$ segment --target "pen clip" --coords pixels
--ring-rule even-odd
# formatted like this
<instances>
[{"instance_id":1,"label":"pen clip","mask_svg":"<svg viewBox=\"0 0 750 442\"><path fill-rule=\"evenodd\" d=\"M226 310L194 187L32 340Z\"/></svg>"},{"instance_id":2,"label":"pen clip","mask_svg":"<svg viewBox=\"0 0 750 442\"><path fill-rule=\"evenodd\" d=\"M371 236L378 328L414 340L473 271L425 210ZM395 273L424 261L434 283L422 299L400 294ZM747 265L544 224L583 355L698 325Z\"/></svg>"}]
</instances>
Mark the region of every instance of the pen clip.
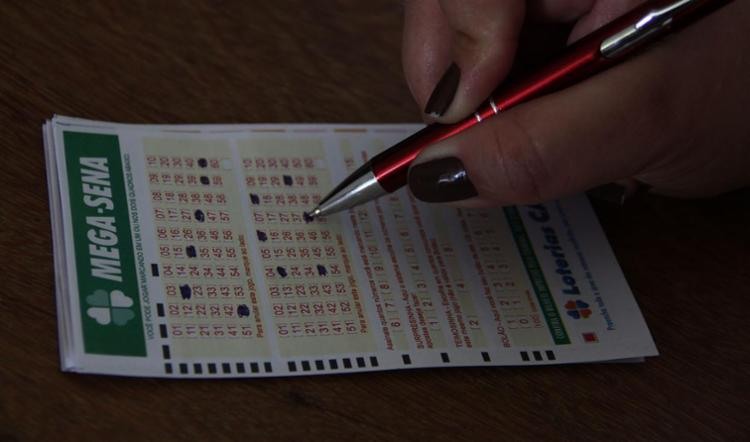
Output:
<instances>
[{"instance_id":1,"label":"pen clip","mask_svg":"<svg viewBox=\"0 0 750 442\"><path fill-rule=\"evenodd\" d=\"M676 15L689 8L701 0L677 0L665 6L652 9L639 19L634 24L607 38L600 44L600 52L603 57L608 58L615 58L632 50L668 29Z\"/></svg>"}]
</instances>

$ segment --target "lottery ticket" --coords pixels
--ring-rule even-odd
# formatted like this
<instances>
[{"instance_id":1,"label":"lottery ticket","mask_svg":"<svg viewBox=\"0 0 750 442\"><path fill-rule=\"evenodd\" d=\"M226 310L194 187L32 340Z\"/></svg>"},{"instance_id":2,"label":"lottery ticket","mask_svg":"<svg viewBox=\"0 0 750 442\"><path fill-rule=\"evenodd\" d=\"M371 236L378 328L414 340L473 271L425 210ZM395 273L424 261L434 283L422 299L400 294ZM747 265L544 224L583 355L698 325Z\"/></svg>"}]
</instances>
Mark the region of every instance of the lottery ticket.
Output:
<instances>
[{"instance_id":1,"label":"lottery ticket","mask_svg":"<svg viewBox=\"0 0 750 442\"><path fill-rule=\"evenodd\" d=\"M54 256L61 364L64 371L134 376L206 378L311 375L429 367L536 365L625 360L657 355L656 346L585 195L529 206L468 210L420 203L405 189L351 210L308 222L303 217L335 184L373 155L419 129L419 125L127 125L56 116L44 125Z\"/></svg>"}]
</instances>

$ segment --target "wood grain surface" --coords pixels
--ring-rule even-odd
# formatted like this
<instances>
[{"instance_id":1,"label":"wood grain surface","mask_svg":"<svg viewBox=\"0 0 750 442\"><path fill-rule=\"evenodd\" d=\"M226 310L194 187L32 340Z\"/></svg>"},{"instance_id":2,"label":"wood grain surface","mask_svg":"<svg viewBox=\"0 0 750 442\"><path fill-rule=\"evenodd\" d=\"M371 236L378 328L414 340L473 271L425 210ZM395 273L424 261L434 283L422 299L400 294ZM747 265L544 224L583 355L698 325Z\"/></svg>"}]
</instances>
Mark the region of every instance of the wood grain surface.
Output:
<instances>
[{"instance_id":1,"label":"wood grain surface","mask_svg":"<svg viewBox=\"0 0 750 442\"><path fill-rule=\"evenodd\" d=\"M29 1L0 1L0 409L0 440L159 440L164 439L337 440L524 440L528 439L615 440L691 439L742 440L750 439L748 331L750 292L750 192L741 192L701 201L681 201L649 196L618 209L597 204L598 214L662 354L642 364L602 364L537 368L443 369L284 379L203 381L133 379L60 373L58 357L52 255L41 129L42 121L55 113L104 120L146 123L317 122L385 123L419 121L419 112L411 99L400 70L401 4L397 1Z\"/></svg>"}]
</instances>

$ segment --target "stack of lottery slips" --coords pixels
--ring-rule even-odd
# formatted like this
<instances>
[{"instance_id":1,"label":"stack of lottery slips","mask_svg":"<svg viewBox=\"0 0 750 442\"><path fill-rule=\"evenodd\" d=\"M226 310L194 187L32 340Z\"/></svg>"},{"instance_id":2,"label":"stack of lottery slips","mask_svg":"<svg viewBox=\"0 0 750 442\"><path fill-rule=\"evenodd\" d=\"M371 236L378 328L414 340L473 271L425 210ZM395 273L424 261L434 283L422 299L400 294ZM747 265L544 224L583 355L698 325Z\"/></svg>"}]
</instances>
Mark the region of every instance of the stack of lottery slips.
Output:
<instances>
[{"instance_id":1,"label":"stack of lottery slips","mask_svg":"<svg viewBox=\"0 0 750 442\"><path fill-rule=\"evenodd\" d=\"M430 367L493 366L527 366L604 361L631 361L658 354L650 333L585 195L538 205L470 210L421 203L404 189L364 205L308 223L304 215L341 180L374 155L419 129L419 125L258 124L252 125L129 125L55 116L43 126L50 203L61 363L63 371L132 376L205 378L313 375Z\"/></svg>"}]
</instances>

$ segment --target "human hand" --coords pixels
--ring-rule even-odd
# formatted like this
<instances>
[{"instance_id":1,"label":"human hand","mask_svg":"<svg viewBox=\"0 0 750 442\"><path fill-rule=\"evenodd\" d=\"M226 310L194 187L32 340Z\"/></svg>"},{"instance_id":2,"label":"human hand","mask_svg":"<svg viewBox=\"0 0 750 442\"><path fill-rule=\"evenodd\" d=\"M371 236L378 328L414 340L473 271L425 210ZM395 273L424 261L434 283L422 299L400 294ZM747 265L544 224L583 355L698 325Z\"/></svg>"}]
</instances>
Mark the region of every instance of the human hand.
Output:
<instances>
[{"instance_id":1,"label":"human hand","mask_svg":"<svg viewBox=\"0 0 750 442\"><path fill-rule=\"evenodd\" d=\"M625 62L572 87L519 105L458 135L425 149L414 162L409 172L409 185L416 198L433 202L457 201L462 206L483 206L532 203L558 198L612 182L640 182L663 194L687 197L709 196L750 184L750 125L743 111L750 106L750 35L744 29L750 21L750 1L735 1ZM406 79L416 100L436 122L455 122L472 113L507 75L515 55L518 36L525 17L544 20L576 23L569 38L574 41L643 2L636 0L406 0L403 58Z\"/></svg>"}]
</instances>

